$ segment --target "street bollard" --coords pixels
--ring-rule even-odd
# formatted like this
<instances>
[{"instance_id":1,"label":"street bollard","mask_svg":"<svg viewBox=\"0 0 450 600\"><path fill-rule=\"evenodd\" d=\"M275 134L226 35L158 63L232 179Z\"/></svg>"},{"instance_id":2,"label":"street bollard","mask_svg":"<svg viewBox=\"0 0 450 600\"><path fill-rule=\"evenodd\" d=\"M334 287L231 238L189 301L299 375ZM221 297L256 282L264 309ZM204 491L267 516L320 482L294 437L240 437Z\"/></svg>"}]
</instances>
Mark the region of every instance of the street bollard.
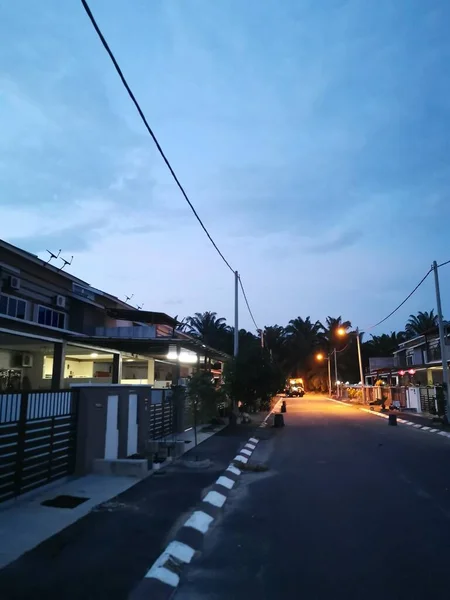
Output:
<instances>
[{"instance_id":1,"label":"street bollard","mask_svg":"<svg viewBox=\"0 0 450 600\"><path fill-rule=\"evenodd\" d=\"M284 427L284 418L282 414L280 413L275 413L274 416L274 421L273 426L278 428L279 427Z\"/></svg>"},{"instance_id":2,"label":"street bollard","mask_svg":"<svg viewBox=\"0 0 450 600\"><path fill-rule=\"evenodd\" d=\"M397 426L397 415L395 414L389 414L388 419L388 424L391 426Z\"/></svg>"},{"instance_id":3,"label":"street bollard","mask_svg":"<svg viewBox=\"0 0 450 600\"><path fill-rule=\"evenodd\" d=\"M286 401L283 401L281 407L281 413L286 413L287 411Z\"/></svg>"}]
</instances>

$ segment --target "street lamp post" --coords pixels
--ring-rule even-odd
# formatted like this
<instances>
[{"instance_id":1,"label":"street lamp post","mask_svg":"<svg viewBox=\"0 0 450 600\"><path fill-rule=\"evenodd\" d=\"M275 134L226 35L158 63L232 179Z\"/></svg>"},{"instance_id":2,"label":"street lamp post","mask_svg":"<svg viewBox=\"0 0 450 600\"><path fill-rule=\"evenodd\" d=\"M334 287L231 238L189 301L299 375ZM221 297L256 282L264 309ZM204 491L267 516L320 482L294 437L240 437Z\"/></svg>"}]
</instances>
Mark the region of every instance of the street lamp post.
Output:
<instances>
[{"instance_id":1,"label":"street lamp post","mask_svg":"<svg viewBox=\"0 0 450 600\"><path fill-rule=\"evenodd\" d=\"M325 360L327 360L328 366L328 384L329 396L331 397L332 388L331 377L331 364L330 359L331 355L327 355L326 358L323 353L319 353L316 355L316 359L320 361Z\"/></svg>"},{"instance_id":2,"label":"street lamp post","mask_svg":"<svg viewBox=\"0 0 450 600\"><path fill-rule=\"evenodd\" d=\"M360 338L361 334L357 328L355 332L347 333L343 327L341 327L336 330L336 334L340 337L347 335L352 335L356 336L359 368L362 391L363 402L365 403L365 397L364 376L361 351L361 340ZM328 365L329 387L329 392L331 396L331 367L330 360L332 355L334 355L334 372L337 395L339 395L339 383L337 365L337 351L335 346L332 352L327 355ZM316 355L317 360L324 360L325 356L321 353Z\"/></svg>"},{"instance_id":3,"label":"street lamp post","mask_svg":"<svg viewBox=\"0 0 450 600\"><path fill-rule=\"evenodd\" d=\"M365 385L363 367L362 363L361 344L360 335L361 335L358 329L356 331L357 346L360 377L362 389L362 399L364 404L366 403L365 392Z\"/></svg>"},{"instance_id":4,"label":"street lamp post","mask_svg":"<svg viewBox=\"0 0 450 600\"><path fill-rule=\"evenodd\" d=\"M337 351L335 346L334 348L334 354L335 374L336 394L339 398L340 395L338 375L337 364ZM346 331L343 327L339 327L336 331L336 335L340 337L347 335Z\"/></svg>"}]
</instances>

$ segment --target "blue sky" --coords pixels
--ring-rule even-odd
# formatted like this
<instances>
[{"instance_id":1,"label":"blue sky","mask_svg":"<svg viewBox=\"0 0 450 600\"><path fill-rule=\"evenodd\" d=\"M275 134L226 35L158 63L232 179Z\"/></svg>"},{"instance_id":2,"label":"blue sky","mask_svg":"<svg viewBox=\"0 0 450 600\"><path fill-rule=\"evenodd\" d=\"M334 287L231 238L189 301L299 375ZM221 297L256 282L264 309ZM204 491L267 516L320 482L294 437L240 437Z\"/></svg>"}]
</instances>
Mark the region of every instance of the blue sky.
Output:
<instances>
[{"instance_id":1,"label":"blue sky","mask_svg":"<svg viewBox=\"0 0 450 600\"><path fill-rule=\"evenodd\" d=\"M91 0L91 7L159 139L202 218L231 264L241 272L258 325L283 324L295 316L343 316L363 328L381 319L412 289L434 260L450 260L449 225L450 37L450 4L445 1L410 1L274 0L151 0ZM44 257L46 248L74 257L71 273L121 297L132 294L146 308L180 316L210 309L231 319L233 312L233 277L217 256L177 190L118 79L79 2L17 0L0 4L0 237ZM410 312L434 308L433 285L430 277L409 303L378 332L401 327ZM450 267L441 270L444 313L450 318ZM250 327L250 319L242 308L241 324Z\"/></svg>"}]
</instances>

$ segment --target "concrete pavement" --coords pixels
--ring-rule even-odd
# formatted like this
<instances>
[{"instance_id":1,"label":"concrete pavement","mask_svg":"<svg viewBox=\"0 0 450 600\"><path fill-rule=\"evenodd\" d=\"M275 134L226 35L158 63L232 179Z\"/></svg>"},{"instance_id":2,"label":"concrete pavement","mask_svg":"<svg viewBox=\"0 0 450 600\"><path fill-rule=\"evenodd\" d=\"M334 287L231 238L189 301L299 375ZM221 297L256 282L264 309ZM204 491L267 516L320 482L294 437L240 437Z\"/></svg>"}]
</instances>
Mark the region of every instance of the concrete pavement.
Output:
<instances>
[{"instance_id":1,"label":"concrete pavement","mask_svg":"<svg viewBox=\"0 0 450 600\"><path fill-rule=\"evenodd\" d=\"M440 599L449 598L448 568L450 564L450 440L408 426L389 427L387 421L323 398L308 396L300 400L289 399L284 430L265 430L267 440L259 443L251 460L267 462L269 469L266 473L246 473L228 498L222 518L205 539L203 551L192 562L175 595L176 600L263 598L268 600L305 598L318 600L337 596L349 599L410 599L430 597Z\"/></svg>"}]
</instances>

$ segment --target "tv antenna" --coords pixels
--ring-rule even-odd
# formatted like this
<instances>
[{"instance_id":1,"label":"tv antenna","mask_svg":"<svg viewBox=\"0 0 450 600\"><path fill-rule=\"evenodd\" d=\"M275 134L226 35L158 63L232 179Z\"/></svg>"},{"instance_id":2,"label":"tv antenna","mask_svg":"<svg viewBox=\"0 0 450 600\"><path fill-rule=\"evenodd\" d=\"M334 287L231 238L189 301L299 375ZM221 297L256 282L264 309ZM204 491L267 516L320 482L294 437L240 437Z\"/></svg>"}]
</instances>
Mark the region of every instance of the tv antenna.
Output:
<instances>
[{"instance_id":1,"label":"tv antenna","mask_svg":"<svg viewBox=\"0 0 450 600\"><path fill-rule=\"evenodd\" d=\"M125 302L127 302L133 298L134 296L134 294L131 294L131 296L127 296L126 294L125 298Z\"/></svg>"},{"instance_id":2,"label":"tv antenna","mask_svg":"<svg viewBox=\"0 0 450 600\"><path fill-rule=\"evenodd\" d=\"M49 250L46 250L49 254L50 255L48 261L45 263L48 264L50 263L52 259L56 259L59 257L61 250L62 249L59 249L57 254L55 254Z\"/></svg>"},{"instance_id":3,"label":"tv antenna","mask_svg":"<svg viewBox=\"0 0 450 600\"><path fill-rule=\"evenodd\" d=\"M59 270L61 271L62 270L68 265L70 266L72 264L73 258L73 254L69 262L68 260L67 260L62 257L59 258L63 261L63 265L61 266Z\"/></svg>"},{"instance_id":4,"label":"tv antenna","mask_svg":"<svg viewBox=\"0 0 450 600\"><path fill-rule=\"evenodd\" d=\"M138 305L136 306L137 310L141 310L144 305L144 303L140 304L142 305Z\"/></svg>"}]
</instances>

